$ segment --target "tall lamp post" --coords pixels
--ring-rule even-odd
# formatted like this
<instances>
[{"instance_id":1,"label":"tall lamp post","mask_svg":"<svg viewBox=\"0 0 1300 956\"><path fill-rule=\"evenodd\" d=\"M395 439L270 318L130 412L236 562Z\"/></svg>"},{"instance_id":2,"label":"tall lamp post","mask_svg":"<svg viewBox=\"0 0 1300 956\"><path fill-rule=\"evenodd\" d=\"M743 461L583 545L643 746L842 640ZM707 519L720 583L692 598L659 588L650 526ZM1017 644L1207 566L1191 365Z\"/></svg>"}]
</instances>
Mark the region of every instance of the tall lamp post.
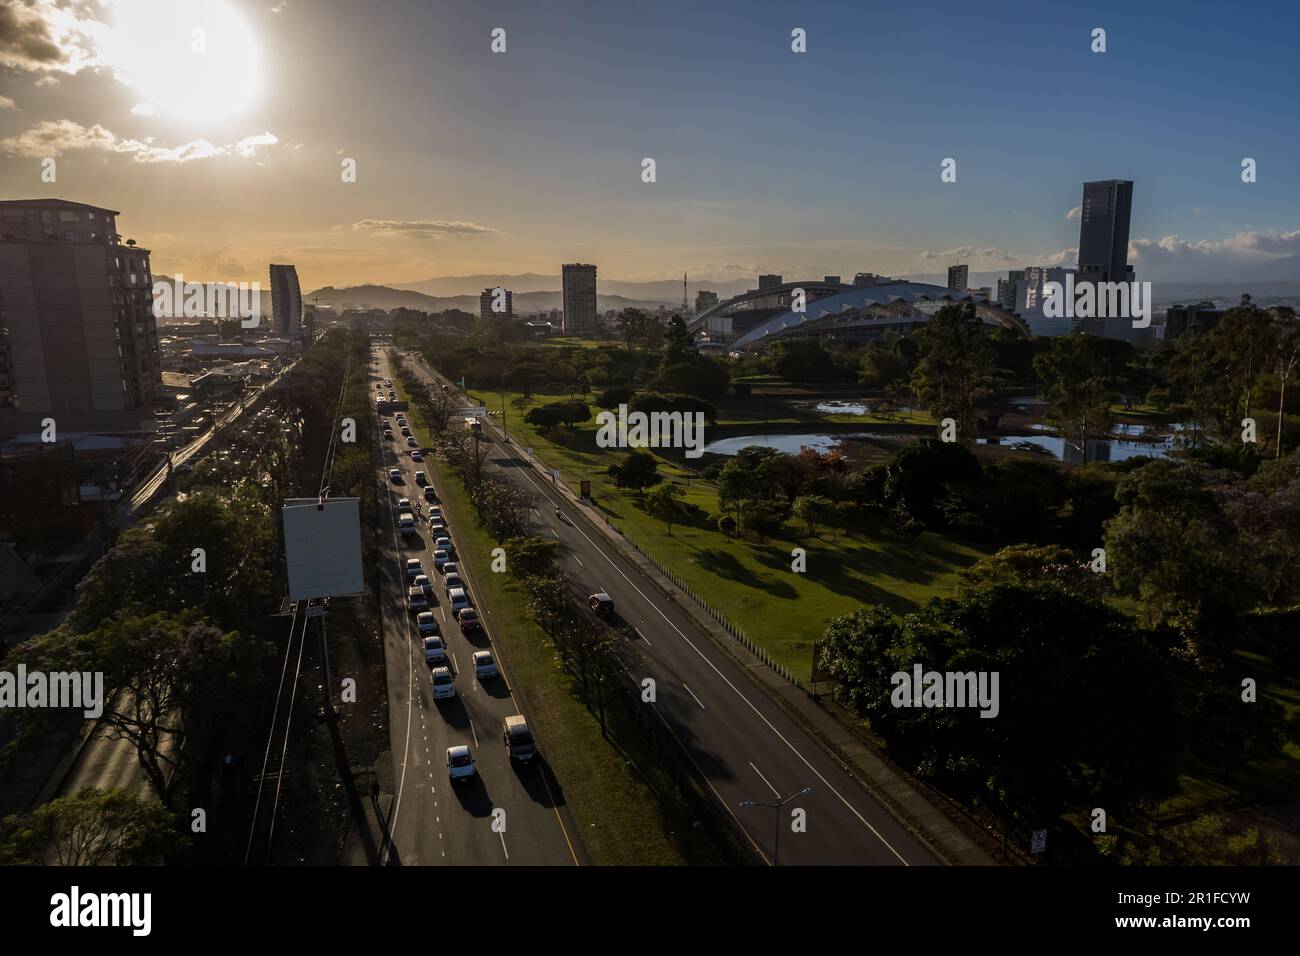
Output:
<instances>
[{"instance_id":1,"label":"tall lamp post","mask_svg":"<svg viewBox=\"0 0 1300 956\"><path fill-rule=\"evenodd\" d=\"M771 808L774 812L774 837L772 866L779 866L779 837L781 826L781 809L789 803L799 797L813 792L812 787L806 787L801 790L783 799L778 798L776 802L768 802L748 800L740 802L740 807L745 808L757 806Z\"/></svg>"}]
</instances>

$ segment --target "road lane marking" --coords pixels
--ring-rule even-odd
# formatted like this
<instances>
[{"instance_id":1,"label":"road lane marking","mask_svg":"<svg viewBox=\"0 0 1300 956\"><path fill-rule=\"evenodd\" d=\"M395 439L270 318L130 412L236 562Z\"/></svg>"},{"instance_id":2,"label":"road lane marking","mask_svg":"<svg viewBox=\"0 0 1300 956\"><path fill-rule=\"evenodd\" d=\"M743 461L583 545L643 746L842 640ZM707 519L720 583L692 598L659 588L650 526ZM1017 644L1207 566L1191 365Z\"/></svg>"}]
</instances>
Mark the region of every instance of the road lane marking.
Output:
<instances>
[{"instance_id":1,"label":"road lane marking","mask_svg":"<svg viewBox=\"0 0 1300 956\"><path fill-rule=\"evenodd\" d=\"M749 764L755 772L769 788L778 799L780 799L780 794L761 771L756 766L751 760Z\"/></svg>"},{"instance_id":2,"label":"road lane marking","mask_svg":"<svg viewBox=\"0 0 1300 956\"><path fill-rule=\"evenodd\" d=\"M683 686L699 706L702 710L706 709L704 704L700 700L691 690L688 685L683 682Z\"/></svg>"},{"instance_id":3,"label":"road lane marking","mask_svg":"<svg viewBox=\"0 0 1300 956\"><path fill-rule=\"evenodd\" d=\"M479 744L472 720L469 720L470 729L474 740L474 744L476 748L479 748Z\"/></svg>"}]
</instances>

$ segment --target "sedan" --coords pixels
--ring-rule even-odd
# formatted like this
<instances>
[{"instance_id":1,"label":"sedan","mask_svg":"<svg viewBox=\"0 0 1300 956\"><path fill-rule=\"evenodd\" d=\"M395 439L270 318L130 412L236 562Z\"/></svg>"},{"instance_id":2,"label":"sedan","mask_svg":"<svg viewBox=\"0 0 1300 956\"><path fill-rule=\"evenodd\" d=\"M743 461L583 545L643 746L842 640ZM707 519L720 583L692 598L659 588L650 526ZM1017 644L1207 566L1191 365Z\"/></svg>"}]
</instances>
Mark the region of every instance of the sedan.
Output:
<instances>
[{"instance_id":1,"label":"sedan","mask_svg":"<svg viewBox=\"0 0 1300 956\"><path fill-rule=\"evenodd\" d=\"M457 620L462 632L467 633L477 631L481 629L481 622L475 610L471 607L464 607L457 612Z\"/></svg>"},{"instance_id":2,"label":"sedan","mask_svg":"<svg viewBox=\"0 0 1300 956\"><path fill-rule=\"evenodd\" d=\"M476 775L476 769L469 746L459 745L447 748L446 756L450 779L454 783L473 779Z\"/></svg>"},{"instance_id":3,"label":"sedan","mask_svg":"<svg viewBox=\"0 0 1300 956\"><path fill-rule=\"evenodd\" d=\"M410 456L413 461L419 462L423 462L423 457L422 452L418 449L410 451ZM417 480L425 474L421 472L417 474ZM423 481L417 482L423 485Z\"/></svg>"},{"instance_id":4,"label":"sedan","mask_svg":"<svg viewBox=\"0 0 1300 956\"><path fill-rule=\"evenodd\" d=\"M450 554L444 550L435 550L433 558L436 570L442 571L446 564L450 562L451 558Z\"/></svg>"},{"instance_id":5,"label":"sedan","mask_svg":"<svg viewBox=\"0 0 1300 956\"><path fill-rule=\"evenodd\" d=\"M402 475L399 469L394 468L389 470L388 475L390 481L397 483L401 483Z\"/></svg>"},{"instance_id":6,"label":"sedan","mask_svg":"<svg viewBox=\"0 0 1300 956\"><path fill-rule=\"evenodd\" d=\"M431 672L431 694L434 700L453 698L457 695L454 683L454 676L447 666L437 666Z\"/></svg>"},{"instance_id":7,"label":"sedan","mask_svg":"<svg viewBox=\"0 0 1300 956\"><path fill-rule=\"evenodd\" d=\"M445 664L447 659L446 649L442 638L438 636L426 636L423 642L425 661L429 664Z\"/></svg>"},{"instance_id":8,"label":"sedan","mask_svg":"<svg viewBox=\"0 0 1300 956\"><path fill-rule=\"evenodd\" d=\"M422 611L417 616L417 628L420 635L438 635L438 625L436 617L432 611Z\"/></svg>"},{"instance_id":9,"label":"sedan","mask_svg":"<svg viewBox=\"0 0 1300 956\"><path fill-rule=\"evenodd\" d=\"M432 584L427 575L421 574L414 579L412 586L421 588L424 592L431 605L436 603L436 598Z\"/></svg>"},{"instance_id":10,"label":"sedan","mask_svg":"<svg viewBox=\"0 0 1300 956\"><path fill-rule=\"evenodd\" d=\"M444 567L444 589L449 594L452 589L459 588L464 589L465 586L458 573L454 571L449 571Z\"/></svg>"},{"instance_id":11,"label":"sedan","mask_svg":"<svg viewBox=\"0 0 1300 956\"><path fill-rule=\"evenodd\" d=\"M405 497L399 497L397 505L399 512L409 512L411 509L411 502L409 498Z\"/></svg>"},{"instance_id":12,"label":"sedan","mask_svg":"<svg viewBox=\"0 0 1300 956\"><path fill-rule=\"evenodd\" d=\"M484 650L473 653L473 660L475 675L478 679L488 679L498 676L497 665L493 659L490 651Z\"/></svg>"},{"instance_id":13,"label":"sedan","mask_svg":"<svg viewBox=\"0 0 1300 956\"><path fill-rule=\"evenodd\" d=\"M462 588L457 588L450 591L448 595L451 609L453 614L457 614L463 609L471 607L471 603L467 592Z\"/></svg>"},{"instance_id":14,"label":"sedan","mask_svg":"<svg viewBox=\"0 0 1300 956\"><path fill-rule=\"evenodd\" d=\"M448 537L442 536L435 536L435 550L442 550L449 553L453 550L451 541Z\"/></svg>"},{"instance_id":15,"label":"sedan","mask_svg":"<svg viewBox=\"0 0 1300 956\"><path fill-rule=\"evenodd\" d=\"M408 591L408 609L415 613L427 610L428 604L424 589L419 587L411 587Z\"/></svg>"},{"instance_id":16,"label":"sedan","mask_svg":"<svg viewBox=\"0 0 1300 956\"><path fill-rule=\"evenodd\" d=\"M414 578L424 574L420 559L416 558L411 558L406 561L406 573L409 578Z\"/></svg>"}]
</instances>

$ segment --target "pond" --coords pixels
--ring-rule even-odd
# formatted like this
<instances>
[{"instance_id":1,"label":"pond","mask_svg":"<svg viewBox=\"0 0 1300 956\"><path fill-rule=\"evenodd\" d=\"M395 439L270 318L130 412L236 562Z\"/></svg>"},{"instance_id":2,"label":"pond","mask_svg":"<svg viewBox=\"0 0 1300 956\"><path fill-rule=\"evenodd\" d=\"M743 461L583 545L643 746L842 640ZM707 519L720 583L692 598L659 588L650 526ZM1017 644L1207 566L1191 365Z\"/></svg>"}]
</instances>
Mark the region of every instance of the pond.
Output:
<instances>
[{"instance_id":1,"label":"pond","mask_svg":"<svg viewBox=\"0 0 1300 956\"><path fill-rule=\"evenodd\" d=\"M768 435L753 435L722 439L706 444L703 452L724 455L734 455L745 447L757 445L774 448L784 453L797 455L803 447L811 447L822 453L838 446L845 439L853 436L835 436L823 434L772 434Z\"/></svg>"}]
</instances>

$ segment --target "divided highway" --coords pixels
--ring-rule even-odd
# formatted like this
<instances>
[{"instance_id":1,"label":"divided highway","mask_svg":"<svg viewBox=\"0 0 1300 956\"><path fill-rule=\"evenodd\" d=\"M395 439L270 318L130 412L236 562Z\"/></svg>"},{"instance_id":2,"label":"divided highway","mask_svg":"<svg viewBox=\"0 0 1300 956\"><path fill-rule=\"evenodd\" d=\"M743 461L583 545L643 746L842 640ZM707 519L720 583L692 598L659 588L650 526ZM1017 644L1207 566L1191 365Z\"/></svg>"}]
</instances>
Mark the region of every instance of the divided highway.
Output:
<instances>
[{"instance_id":1,"label":"divided highway","mask_svg":"<svg viewBox=\"0 0 1300 956\"><path fill-rule=\"evenodd\" d=\"M780 864L829 865L935 865L941 862L926 845L869 794L817 741L761 690L742 665L703 634L686 613L632 563L511 445L504 442L496 423L484 422L483 437L494 444L488 456L488 469L536 496L535 534L560 541L565 568L589 593L604 591L613 597L618 617L635 629L643 666L637 678L653 677L658 688L656 708L762 858L772 862L774 811L769 808L740 806L745 801L775 803L807 787L814 791L791 802L781 814ZM434 388L448 383L416 358L409 365ZM794 832L790 813L796 809L806 810L806 832Z\"/></svg>"},{"instance_id":2,"label":"divided highway","mask_svg":"<svg viewBox=\"0 0 1300 956\"><path fill-rule=\"evenodd\" d=\"M546 762L546 740L538 740L539 755L525 766L511 760L504 747L503 718L522 712L511 691L510 676L491 641L491 616L478 609L487 622L482 630L465 635L450 614L442 574L435 570L427 522L420 516L416 535L403 537L397 528L397 501L405 496L429 509L414 475L426 465L412 460L407 443L390 415L395 441L381 439L383 463L379 492L382 576L381 609L389 701L389 718L395 795L381 802L389 833L382 861L389 865L498 865L517 864L576 865L582 852L572 839L573 827L559 787ZM455 679L456 697L435 701L431 695L431 677L413 615L407 608L407 559L418 558L437 595L435 615ZM478 769L475 780L452 784L445 761L448 747L468 745ZM481 680L475 676L471 655L478 650L491 650L502 675ZM394 373L382 348L370 373L371 389ZM472 571L459 566L473 600L477 593ZM448 519L448 532L454 545L458 528ZM396 482L387 476L393 467L401 473Z\"/></svg>"}]
</instances>

